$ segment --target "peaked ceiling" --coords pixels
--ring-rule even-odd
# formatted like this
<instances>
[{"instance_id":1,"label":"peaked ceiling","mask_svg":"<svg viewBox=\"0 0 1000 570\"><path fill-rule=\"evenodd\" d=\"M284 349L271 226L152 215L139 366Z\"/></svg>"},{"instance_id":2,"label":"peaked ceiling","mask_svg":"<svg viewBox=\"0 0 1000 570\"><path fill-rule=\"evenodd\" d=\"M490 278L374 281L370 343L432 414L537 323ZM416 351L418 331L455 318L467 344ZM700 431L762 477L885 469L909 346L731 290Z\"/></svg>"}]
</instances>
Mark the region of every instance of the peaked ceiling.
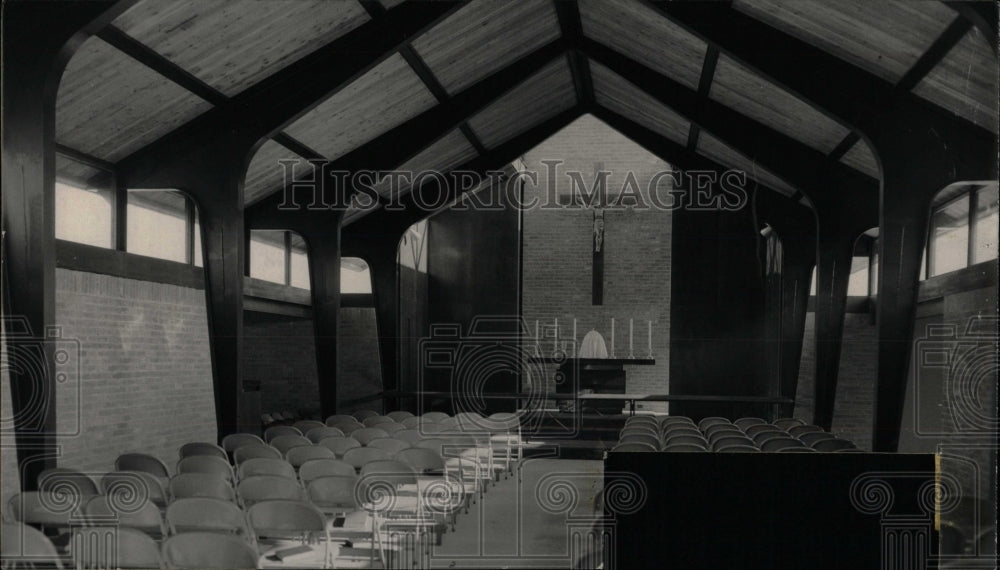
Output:
<instances>
[{"instance_id":1,"label":"peaked ceiling","mask_svg":"<svg viewBox=\"0 0 1000 570\"><path fill-rule=\"evenodd\" d=\"M606 109L728 167L745 169L756 182L798 201L803 194L776 169L759 167L755 149L733 143L725 129L703 130L697 118L664 104L664 98L624 79L617 68L589 59L583 42L592 41L672 81L689 92L684 97L715 103L777 133L781 142L824 154L841 167L875 180L879 175L878 160L864 139L814 105L769 80L689 32L644 0L583 0L568 4L553 0L473 1L465 4L416 37L406 38L402 45L274 133L248 162L243 199L249 205L265 200L287 182L284 162L299 161L294 175L308 178L314 175L305 159L336 160L378 140L411 140L419 125L451 105L464 113L457 122L417 141L420 149L381 156L391 166L413 171L453 169L488 154L514 137L572 108L586 113L588 104ZM363 26L377 25L402 3L397 0L141 0L103 31L86 41L70 61L60 83L56 106L56 138L61 154L57 173L64 179L85 182L95 165L111 166L265 80L280 78L285 68ZM734 0L734 9L825 51L890 84L901 85L917 97L981 128L997 132L997 56L982 32L941 1L931 0ZM515 72L536 53L560 55L530 70L477 104L470 97L492 77ZM351 223L374 209L354 209L345 218Z\"/></svg>"}]
</instances>

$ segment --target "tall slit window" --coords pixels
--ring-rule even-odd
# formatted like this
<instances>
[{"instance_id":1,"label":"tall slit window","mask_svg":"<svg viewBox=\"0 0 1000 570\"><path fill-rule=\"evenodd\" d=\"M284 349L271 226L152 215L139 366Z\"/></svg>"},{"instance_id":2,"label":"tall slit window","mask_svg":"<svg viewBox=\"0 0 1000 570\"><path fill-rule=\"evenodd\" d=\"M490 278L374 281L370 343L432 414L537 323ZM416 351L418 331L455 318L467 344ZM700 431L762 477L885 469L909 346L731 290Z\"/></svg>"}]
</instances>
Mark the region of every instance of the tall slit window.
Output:
<instances>
[{"instance_id":1,"label":"tall slit window","mask_svg":"<svg viewBox=\"0 0 1000 570\"><path fill-rule=\"evenodd\" d=\"M304 239L294 232L278 230L252 230L250 237L249 275L253 278L303 289L310 289L309 261L307 247Z\"/></svg>"},{"instance_id":2,"label":"tall slit window","mask_svg":"<svg viewBox=\"0 0 1000 570\"><path fill-rule=\"evenodd\" d=\"M126 252L182 263L201 265L201 239L195 206L184 194L173 190L129 190L127 194L126 231Z\"/></svg>"},{"instance_id":3,"label":"tall slit window","mask_svg":"<svg viewBox=\"0 0 1000 570\"><path fill-rule=\"evenodd\" d=\"M111 172L90 166L58 154L56 160L55 207L55 238L105 248L112 248L114 244L114 191L113 176Z\"/></svg>"},{"instance_id":4,"label":"tall slit window","mask_svg":"<svg viewBox=\"0 0 1000 570\"><path fill-rule=\"evenodd\" d=\"M340 274L342 294L372 294L372 285L370 272L368 264L364 260L357 258L346 257L341 259L341 270Z\"/></svg>"}]
</instances>

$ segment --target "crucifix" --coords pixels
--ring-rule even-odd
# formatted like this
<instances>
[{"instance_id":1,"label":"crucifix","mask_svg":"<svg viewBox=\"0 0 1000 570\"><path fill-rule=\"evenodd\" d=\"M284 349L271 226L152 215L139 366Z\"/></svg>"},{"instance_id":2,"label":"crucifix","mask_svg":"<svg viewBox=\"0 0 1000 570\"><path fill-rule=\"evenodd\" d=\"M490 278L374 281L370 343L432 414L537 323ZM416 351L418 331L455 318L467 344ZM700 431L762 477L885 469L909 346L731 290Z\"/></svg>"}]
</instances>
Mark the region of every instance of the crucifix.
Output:
<instances>
[{"instance_id":1,"label":"crucifix","mask_svg":"<svg viewBox=\"0 0 1000 570\"><path fill-rule=\"evenodd\" d=\"M604 193L602 188L599 194L599 201L593 212L592 277L592 305L603 305L604 268L605 235L604 202ZM603 163L597 162L595 166L595 184L601 184L600 172L603 168Z\"/></svg>"}]
</instances>

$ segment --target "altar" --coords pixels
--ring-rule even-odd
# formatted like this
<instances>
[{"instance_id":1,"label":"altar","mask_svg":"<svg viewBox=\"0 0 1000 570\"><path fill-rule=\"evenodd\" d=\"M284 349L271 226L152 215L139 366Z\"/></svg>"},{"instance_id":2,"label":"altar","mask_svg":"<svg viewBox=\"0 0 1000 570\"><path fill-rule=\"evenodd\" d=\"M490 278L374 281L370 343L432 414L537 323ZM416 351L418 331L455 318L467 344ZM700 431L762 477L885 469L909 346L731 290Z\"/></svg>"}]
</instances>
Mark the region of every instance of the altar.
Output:
<instances>
[{"instance_id":1,"label":"altar","mask_svg":"<svg viewBox=\"0 0 1000 570\"><path fill-rule=\"evenodd\" d=\"M567 358L557 367L556 393L569 395L578 394L626 394L627 378L626 366L637 365L655 365L655 359L584 358ZM584 400L579 404L584 407L583 412L606 414L622 414L622 402L617 400Z\"/></svg>"}]
</instances>

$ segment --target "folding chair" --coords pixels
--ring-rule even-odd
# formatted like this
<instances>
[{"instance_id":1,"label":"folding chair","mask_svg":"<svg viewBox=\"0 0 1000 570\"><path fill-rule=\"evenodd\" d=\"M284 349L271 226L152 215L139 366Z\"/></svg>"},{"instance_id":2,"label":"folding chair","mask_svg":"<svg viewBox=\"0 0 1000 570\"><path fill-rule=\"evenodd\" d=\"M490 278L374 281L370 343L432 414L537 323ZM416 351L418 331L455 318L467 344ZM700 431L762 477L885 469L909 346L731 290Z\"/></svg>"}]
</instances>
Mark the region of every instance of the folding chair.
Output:
<instances>
[{"instance_id":1,"label":"folding chair","mask_svg":"<svg viewBox=\"0 0 1000 570\"><path fill-rule=\"evenodd\" d=\"M661 432L651 425L639 424L633 424L624 427L619 433L619 437L623 436L626 434L647 434L657 438Z\"/></svg>"},{"instance_id":2,"label":"folding chair","mask_svg":"<svg viewBox=\"0 0 1000 570\"><path fill-rule=\"evenodd\" d=\"M304 491L296 480L274 475L257 475L241 480L237 488L239 499L245 509L256 503L267 500L302 500Z\"/></svg>"},{"instance_id":3,"label":"folding chair","mask_svg":"<svg viewBox=\"0 0 1000 570\"><path fill-rule=\"evenodd\" d=\"M390 436L386 431L376 428L363 428L352 432L351 436L364 446L365 446L371 441L378 438L386 438Z\"/></svg>"},{"instance_id":4,"label":"folding chair","mask_svg":"<svg viewBox=\"0 0 1000 570\"><path fill-rule=\"evenodd\" d=\"M288 425L280 425L278 426L274 426L267 428L264 432L264 440L270 445L274 439L281 436L301 436L302 432L298 428Z\"/></svg>"},{"instance_id":5,"label":"folding chair","mask_svg":"<svg viewBox=\"0 0 1000 570\"><path fill-rule=\"evenodd\" d=\"M403 431L407 429L402 424L393 422L395 423L386 423L378 424L377 428L385 431L390 434L390 436L398 432Z\"/></svg>"},{"instance_id":6,"label":"folding chair","mask_svg":"<svg viewBox=\"0 0 1000 570\"><path fill-rule=\"evenodd\" d=\"M239 538L208 532L187 532L169 537L162 545L162 557L166 566L173 569L234 568L256 568L258 564L258 554L254 548Z\"/></svg>"},{"instance_id":7,"label":"folding chair","mask_svg":"<svg viewBox=\"0 0 1000 570\"><path fill-rule=\"evenodd\" d=\"M325 423L328 426L333 426L335 423L345 421L358 421L352 415L342 414L338 414L336 415L332 415L326 418Z\"/></svg>"},{"instance_id":8,"label":"folding chair","mask_svg":"<svg viewBox=\"0 0 1000 570\"><path fill-rule=\"evenodd\" d=\"M335 453L325 446L319 445L312 445L308 446L300 446L289 449L285 454L285 458L293 467L297 469L306 462L318 459L332 459L336 458Z\"/></svg>"},{"instance_id":9,"label":"folding chair","mask_svg":"<svg viewBox=\"0 0 1000 570\"><path fill-rule=\"evenodd\" d=\"M310 546L317 539L322 542L323 560L328 565L332 565L329 548L330 540L324 515L313 505L304 501L290 500L264 500L254 504L247 509L246 518L252 534L258 542L263 539L292 539L301 540Z\"/></svg>"},{"instance_id":10,"label":"folding chair","mask_svg":"<svg viewBox=\"0 0 1000 570\"><path fill-rule=\"evenodd\" d=\"M656 418L661 428L670 425L686 425L695 426L694 420L686 416L676 416L668 415Z\"/></svg>"},{"instance_id":11,"label":"folding chair","mask_svg":"<svg viewBox=\"0 0 1000 570\"><path fill-rule=\"evenodd\" d=\"M183 498L171 502L167 507L165 516L168 529L171 534L200 531L225 534L239 534L245 540L253 542L253 536L248 532L243 511L236 504L232 502L211 498Z\"/></svg>"},{"instance_id":12,"label":"folding chair","mask_svg":"<svg viewBox=\"0 0 1000 570\"><path fill-rule=\"evenodd\" d=\"M415 429L421 422L419 417L415 416L411 416L404 419L400 422L405 428L410 429Z\"/></svg>"},{"instance_id":13,"label":"folding chair","mask_svg":"<svg viewBox=\"0 0 1000 570\"><path fill-rule=\"evenodd\" d=\"M362 422L369 417L373 417L381 415L377 412L373 410L359 410L352 413L352 415L357 421Z\"/></svg>"},{"instance_id":14,"label":"folding chair","mask_svg":"<svg viewBox=\"0 0 1000 570\"><path fill-rule=\"evenodd\" d=\"M71 469L61 468L50 468L42 471L36 479L38 490L45 492L55 492L70 493L76 496L89 498L100 494L98 487L88 475Z\"/></svg>"},{"instance_id":15,"label":"folding chair","mask_svg":"<svg viewBox=\"0 0 1000 570\"><path fill-rule=\"evenodd\" d=\"M818 432L809 432L803 433L798 436L798 439L807 445L811 446L819 441L831 439L836 439L836 435L823 431Z\"/></svg>"},{"instance_id":16,"label":"folding chair","mask_svg":"<svg viewBox=\"0 0 1000 570\"><path fill-rule=\"evenodd\" d=\"M733 421L733 424L745 431L748 427L755 425L761 425L769 423L762 418L752 417L743 417L745 418L740 418Z\"/></svg>"},{"instance_id":17,"label":"folding chair","mask_svg":"<svg viewBox=\"0 0 1000 570\"><path fill-rule=\"evenodd\" d=\"M733 425L729 419L721 417L706 417L698 422L698 428L704 431L709 427L715 425Z\"/></svg>"},{"instance_id":18,"label":"folding chair","mask_svg":"<svg viewBox=\"0 0 1000 570\"><path fill-rule=\"evenodd\" d=\"M366 464L373 461L391 460L391 454L384 450L376 448L357 447L349 450L344 453L342 460L359 470Z\"/></svg>"},{"instance_id":19,"label":"folding chair","mask_svg":"<svg viewBox=\"0 0 1000 570\"><path fill-rule=\"evenodd\" d=\"M774 425L784 430L786 430L794 426L798 426L805 425L806 422L800 419L796 418L781 418L774 421Z\"/></svg>"},{"instance_id":20,"label":"folding chair","mask_svg":"<svg viewBox=\"0 0 1000 570\"><path fill-rule=\"evenodd\" d=\"M264 445L265 443L261 438L253 434L243 433L236 433L225 436L222 440L221 445L227 453L232 454L241 447L247 445Z\"/></svg>"},{"instance_id":21,"label":"folding chair","mask_svg":"<svg viewBox=\"0 0 1000 570\"><path fill-rule=\"evenodd\" d=\"M179 459L183 459L190 456L205 455L218 457L228 462L229 456L225 450L219 446L211 443L203 442L191 442L181 446L178 451Z\"/></svg>"},{"instance_id":22,"label":"folding chair","mask_svg":"<svg viewBox=\"0 0 1000 570\"><path fill-rule=\"evenodd\" d=\"M422 414L421 418L430 422L437 423L447 418L452 417L448 414L443 412L437 411L425 412L427 413Z\"/></svg>"},{"instance_id":23,"label":"folding chair","mask_svg":"<svg viewBox=\"0 0 1000 570\"><path fill-rule=\"evenodd\" d=\"M71 526L71 519L85 508L86 503L100 497L88 497L63 493L53 493L37 491L19 493L12 496L8 502L8 511L15 521L40 527L43 531L47 529L65 529Z\"/></svg>"},{"instance_id":24,"label":"folding chair","mask_svg":"<svg viewBox=\"0 0 1000 570\"><path fill-rule=\"evenodd\" d=\"M856 448L856 445L852 442L845 439L836 438L832 439L825 439L814 442L811 447L816 450L823 452L840 451L840 450Z\"/></svg>"},{"instance_id":25,"label":"folding chair","mask_svg":"<svg viewBox=\"0 0 1000 570\"><path fill-rule=\"evenodd\" d=\"M294 480L296 479L296 472L294 467L289 463L283 459L273 458L251 458L238 465L238 479L242 480L249 477L264 475L282 477Z\"/></svg>"},{"instance_id":26,"label":"folding chair","mask_svg":"<svg viewBox=\"0 0 1000 570\"><path fill-rule=\"evenodd\" d=\"M663 444L663 448L676 445L691 445L698 446L706 450L710 447L708 442L703 437L699 436L684 434L679 435L673 435L664 440Z\"/></svg>"},{"instance_id":27,"label":"folding chair","mask_svg":"<svg viewBox=\"0 0 1000 570\"><path fill-rule=\"evenodd\" d=\"M338 459L316 459L305 462L299 469L299 478L305 486L310 482L321 477L338 476L353 476L357 473L355 467L350 464Z\"/></svg>"},{"instance_id":28,"label":"folding chair","mask_svg":"<svg viewBox=\"0 0 1000 570\"><path fill-rule=\"evenodd\" d=\"M757 447L753 440L742 434L738 436L730 436L720 437L711 442L711 446L713 450L718 451L729 446L747 446L757 448Z\"/></svg>"},{"instance_id":29,"label":"folding chair","mask_svg":"<svg viewBox=\"0 0 1000 570\"><path fill-rule=\"evenodd\" d=\"M366 418L361 422L367 427L375 427L381 424L391 423L397 423L393 419L386 416L376 415L378 416L371 416Z\"/></svg>"},{"instance_id":30,"label":"folding chair","mask_svg":"<svg viewBox=\"0 0 1000 570\"><path fill-rule=\"evenodd\" d=\"M325 423L317 420L299 420L293 424L293 427L299 430L300 434L307 434L311 430L316 428L320 428L327 427Z\"/></svg>"},{"instance_id":31,"label":"folding chair","mask_svg":"<svg viewBox=\"0 0 1000 570\"><path fill-rule=\"evenodd\" d=\"M170 475L168 468L162 461L157 458L147 454L139 453L126 453L118 456L115 462L115 471L141 471L149 473L164 480L169 479Z\"/></svg>"},{"instance_id":32,"label":"folding chair","mask_svg":"<svg viewBox=\"0 0 1000 570\"><path fill-rule=\"evenodd\" d=\"M263 443L240 446L233 454L235 465L240 465L245 461L258 458L269 458L282 459L282 453L273 447Z\"/></svg>"},{"instance_id":33,"label":"folding chair","mask_svg":"<svg viewBox=\"0 0 1000 570\"><path fill-rule=\"evenodd\" d=\"M205 456L199 455L184 458L179 461L176 467L178 474L189 473L202 473L215 475L221 477L230 482L234 482L235 478L232 467L227 461L214 456Z\"/></svg>"},{"instance_id":34,"label":"folding chair","mask_svg":"<svg viewBox=\"0 0 1000 570\"><path fill-rule=\"evenodd\" d=\"M784 437L777 437L768 439L760 444L761 450L765 452L775 452L790 448L805 448L806 446L800 441L787 435Z\"/></svg>"},{"instance_id":35,"label":"folding chair","mask_svg":"<svg viewBox=\"0 0 1000 570\"><path fill-rule=\"evenodd\" d=\"M412 446L416 445L417 442L427 438L426 436L415 429L404 429L392 434L392 437L408 443Z\"/></svg>"},{"instance_id":36,"label":"folding chair","mask_svg":"<svg viewBox=\"0 0 1000 570\"><path fill-rule=\"evenodd\" d=\"M491 440L495 458L499 458L506 467L508 474L512 474L515 466L523 457L523 449L524 443L522 438L520 418L516 413L500 412L491 415L485 422L488 426L493 426ZM475 420L479 422L483 420Z\"/></svg>"},{"instance_id":37,"label":"folding chair","mask_svg":"<svg viewBox=\"0 0 1000 570\"><path fill-rule=\"evenodd\" d=\"M659 422L656 417L645 415L635 415L627 418L625 422L625 426L634 425L647 425L655 429L659 426Z\"/></svg>"},{"instance_id":38,"label":"folding chair","mask_svg":"<svg viewBox=\"0 0 1000 570\"><path fill-rule=\"evenodd\" d=\"M358 448L362 447L360 443L352 437L348 437L332 437L326 438L320 441L319 445L330 449L338 458L342 458L345 453L352 449Z\"/></svg>"},{"instance_id":39,"label":"folding chair","mask_svg":"<svg viewBox=\"0 0 1000 570\"><path fill-rule=\"evenodd\" d=\"M382 449L394 455L403 450L410 448L410 444L402 440L389 437L377 438L368 442L367 447Z\"/></svg>"},{"instance_id":40,"label":"folding chair","mask_svg":"<svg viewBox=\"0 0 1000 570\"><path fill-rule=\"evenodd\" d=\"M415 416L411 412L398 410L390 412L385 416L391 418L394 422L398 422L400 423L408 418L411 418Z\"/></svg>"},{"instance_id":41,"label":"folding chair","mask_svg":"<svg viewBox=\"0 0 1000 570\"><path fill-rule=\"evenodd\" d=\"M324 476L311 480L306 486L306 491L309 499L321 512L331 515L340 515L357 511L356 492L357 477L354 473L350 475Z\"/></svg>"},{"instance_id":42,"label":"folding chair","mask_svg":"<svg viewBox=\"0 0 1000 570\"><path fill-rule=\"evenodd\" d=\"M306 433L307 438L314 443L318 443L328 437L341 437L345 435L339 428L333 427L325 426L323 427L313 428Z\"/></svg>"},{"instance_id":43,"label":"folding chair","mask_svg":"<svg viewBox=\"0 0 1000 570\"><path fill-rule=\"evenodd\" d=\"M762 446L767 441L773 439L777 439L790 438L787 432L774 430L768 431L759 431L751 437L758 446Z\"/></svg>"},{"instance_id":44,"label":"folding chair","mask_svg":"<svg viewBox=\"0 0 1000 570\"><path fill-rule=\"evenodd\" d=\"M654 452L658 450L658 448L647 443L635 442L631 442L627 443L620 443L614 446L611 450L613 452Z\"/></svg>"},{"instance_id":45,"label":"folding chair","mask_svg":"<svg viewBox=\"0 0 1000 570\"><path fill-rule=\"evenodd\" d=\"M675 443L664 447L661 451L668 452L704 452L708 451L704 447L692 444L684 443Z\"/></svg>"},{"instance_id":46,"label":"folding chair","mask_svg":"<svg viewBox=\"0 0 1000 570\"><path fill-rule=\"evenodd\" d=\"M54 545L44 533L26 524L3 522L0 531L3 539L0 543L0 556L4 561L4 567L18 567L22 564L26 567L33 567L37 564L46 564L51 565L60 570L64 567L62 558L58 553Z\"/></svg>"},{"instance_id":47,"label":"folding chair","mask_svg":"<svg viewBox=\"0 0 1000 570\"><path fill-rule=\"evenodd\" d=\"M623 434L619 439L619 443L644 443L655 446L660 446L660 438L655 436L643 433L633 433L635 432Z\"/></svg>"},{"instance_id":48,"label":"folding chair","mask_svg":"<svg viewBox=\"0 0 1000 570\"><path fill-rule=\"evenodd\" d=\"M713 437L727 436L732 435L738 435L743 436L745 433L733 424L714 424L702 430L709 440L711 441Z\"/></svg>"},{"instance_id":49,"label":"folding chair","mask_svg":"<svg viewBox=\"0 0 1000 570\"><path fill-rule=\"evenodd\" d=\"M77 568L165 568L160 550L160 546L152 537L136 529L121 527L114 528L114 541L107 541L108 530L98 527L86 527L74 529L71 545L72 556Z\"/></svg>"},{"instance_id":50,"label":"folding chair","mask_svg":"<svg viewBox=\"0 0 1000 570\"><path fill-rule=\"evenodd\" d=\"M98 496L90 500L84 508L85 517L92 524L112 524L122 527L135 529L145 533L156 539L166 536L167 530L160 509L150 501L146 500L140 503L130 502L128 497L122 497L120 501L111 496Z\"/></svg>"},{"instance_id":51,"label":"folding chair","mask_svg":"<svg viewBox=\"0 0 1000 570\"><path fill-rule=\"evenodd\" d=\"M752 445L742 444L730 444L714 449L713 451L721 453L731 453L735 452L748 453L756 453L761 451L760 449Z\"/></svg>"},{"instance_id":52,"label":"folding chair","mask_svg":"<svg viewBox=\"0 0 1000 570\"><path fill-rule=\"evenodd\" d=\"M309 439L301 435L282 435L274 437L270 442L270 445L278 450L283 455L287 453L289 449L300 446L309 446L313 444Z\"/></svg>"},{"instance_id":53,"label":"folding chair","mask_svg":"<svg viewBox=\"0 0 1000 570\"><path fill-rule=\"evenodd\" d=\"M753 437L757 434L763 432L774 432L772 431L784 432L785 431L772 424L757 424L749 426L745 430L745 432L748 436Z\"/></svg>"},{"instance_id":54,"label":"folding chair","mask_svg":"<svg viewBox=\"0 0 1000 570\"><path fill-rule=\"evenodd\" d=\"M669 437L673 435L691 435L704 437L703 432L696 427L685 425L672 425L666 426L661 430L660 436L663 438Z\"/></svg>"},{"instance_id":55,"label":"folding chair","mask_svg":"<svg viewBox=\"0 0 1000 570\"><path fill-rule=\"evenodd\" d=\"M804 434L809 433L826 433L822 427L808 424L806 425L798 425L792 426L787 429L788 433L794 437L799 437Z\"/></svg>"},{"instance_id":56,"label":"folding chair","mask_svg":"<svg viewBox=\"0 0 1000 570\"><path fill-rule=\"evenodd\" d=\"M105 474L101 480L101 487L105 495L110 495L121 492L127 495L144 496L160 508L165 507L168 501L166 487L161 479L145 472L137 471L116 471Z\"/></svg>"},{"instance_id":57,"label":"folding chair","mask_svg":"<svg viewBox=\"0 0 1000 570\"><path fill-rule=\"evenodd\" d=\"M364 424L353 419L348 421L342 421L334 423L331 427L335 427L341 430L344 435L349 435L358 430L365 428Z\"/></svg>"},{"instance_id":58,"label":"folding chair","mask_svg":"<svg viewBox=\"0 0 1000 570\"><path fill-rule=\"evenodd\" d=\"M236 497L230 482L217 474L200 472L189 472L176 475L170 480L169 486L170 494L173 500L196 497L209 497L236 503Z\"/></svg>"}]
</instances>

